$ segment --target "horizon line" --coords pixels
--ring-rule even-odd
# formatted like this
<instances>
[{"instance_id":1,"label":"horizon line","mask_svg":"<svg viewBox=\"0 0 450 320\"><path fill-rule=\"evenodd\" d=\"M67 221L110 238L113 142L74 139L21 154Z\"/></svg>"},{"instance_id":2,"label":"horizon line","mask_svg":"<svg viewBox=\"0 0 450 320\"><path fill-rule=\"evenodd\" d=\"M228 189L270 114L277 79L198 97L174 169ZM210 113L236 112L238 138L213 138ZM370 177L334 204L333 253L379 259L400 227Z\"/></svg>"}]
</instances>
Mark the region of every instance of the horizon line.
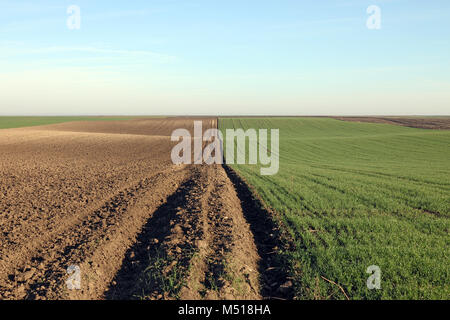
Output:
<instances>
[{"instance_id":1,"label":"horizon line","mask_svg":"<svg viewBox=\"0 0 450 320\"><path fill-rule=\"evenodd\" d=\"M274 114L270 115L262 114L240 114L219 115L217 114L196 114L192 115L186 114L24 114L12 114L4 115L0 114L0 117L450 117L450 114L404 114L400 115L396 114L389 115L385 114L360 114L350 115L346 114L344 115L340 114L318 115L280 115Z\"/></svg>"}]
</instances>

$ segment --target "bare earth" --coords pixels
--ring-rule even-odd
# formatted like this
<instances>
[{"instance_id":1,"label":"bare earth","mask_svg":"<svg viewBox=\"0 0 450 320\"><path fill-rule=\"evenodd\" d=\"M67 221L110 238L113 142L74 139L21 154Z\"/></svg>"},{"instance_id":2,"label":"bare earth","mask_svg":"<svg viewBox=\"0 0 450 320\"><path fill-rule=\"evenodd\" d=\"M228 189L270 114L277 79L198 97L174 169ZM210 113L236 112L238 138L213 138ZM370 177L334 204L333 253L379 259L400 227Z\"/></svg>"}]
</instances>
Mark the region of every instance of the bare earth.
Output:
<instances>
[{"instance_id":1,"label":"bare earth","mask_svg":"<svg viewBox=\"0 0 450 320\"><path fill-rule=\"evenodd\" d=\"M170 152L174 144L169 137L175 128L185 128L192 131L194 118L168 118L105 122L78 122L27 128L0 130L0 299L171 299L256 299L274 295L283 280L269 292L261 270L271 266L261 260L261 254L272 249L270 245L258 243L255 227L249 219L238 191L221 165L173 165L170 159ZM81 271L81 290L68 290L65 282L69 276L66 271L69 265L78 265ZM202 118L204 130L218 125L216 118ZM180 285L177 290L167 285L169 278Z\"/></svg>"},{"instance_id":2,"label":"bare earth","mask_svg":"<svg viewBox=\"0 0 450 320\"><path fill-rule=\"evenodd\" d=\"M346 121L360 122L381 123L410 127L426 129L450 130L450 117L333 117L336 119Z\"/></svg>"}]
</instances>

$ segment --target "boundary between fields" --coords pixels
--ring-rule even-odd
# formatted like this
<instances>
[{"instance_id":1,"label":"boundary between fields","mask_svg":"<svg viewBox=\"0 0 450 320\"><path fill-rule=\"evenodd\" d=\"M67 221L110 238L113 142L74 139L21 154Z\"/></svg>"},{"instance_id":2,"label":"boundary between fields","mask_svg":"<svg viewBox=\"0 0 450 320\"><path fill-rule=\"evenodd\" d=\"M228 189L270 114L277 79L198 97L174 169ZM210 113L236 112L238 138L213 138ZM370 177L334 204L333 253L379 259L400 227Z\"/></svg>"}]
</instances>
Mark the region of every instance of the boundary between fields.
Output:
<instances>
[{"instance_id":1,"label":"boundary between fields","mask_svg":"<svg viewBox=\"0 0 450 320\"><path fill-rule=\"evenodd\" d=\"M222 152L223 159L222 166L233 185L241 205L245 220L249 223L260 258L259 267L261 291L261 295L266 299L275 299L292 300L294 297L294 286L293 279L290 275L293 269L287 255L295 249L295 245L293 239L286 233L287 228L283 227L283 221L276 212L268 207L253 187L238 173L234 169L227 165L224 153ZM219 130L219 118L217 118L217 130Z\"/></svg>"}]
</instances>

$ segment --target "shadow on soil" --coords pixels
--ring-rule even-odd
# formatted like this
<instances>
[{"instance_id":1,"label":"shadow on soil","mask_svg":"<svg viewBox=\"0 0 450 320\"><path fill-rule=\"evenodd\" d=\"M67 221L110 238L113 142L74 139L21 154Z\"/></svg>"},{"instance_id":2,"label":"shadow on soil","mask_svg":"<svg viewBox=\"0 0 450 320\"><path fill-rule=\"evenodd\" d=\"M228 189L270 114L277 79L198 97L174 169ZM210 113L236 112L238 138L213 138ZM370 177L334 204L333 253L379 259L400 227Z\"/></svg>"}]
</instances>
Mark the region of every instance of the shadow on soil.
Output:
<instances>
[{"instance_id":1,"label":"shadow on soil","mask_svg":"<svg viewBox=\"0 0 450 320\"><path fill-rule=\"evenodd\" d=\"M222 165L234 186L241 204L245 218L249 224L254 237L258 252L261 259L259 267L261 286L261 295L266 299L293 299L293 294L292 283L290 283L287 269L289 264L280 252L281 249L286 249L286 245L281 239L281 234L279 228L275 223L273 219L272 214L265 209L260 200L256 198L245 181L232 169L226 165Z\"/></svg>"},{"instance_id":2,"label":"shadow on soil","mask_svg":"<svg viewBox=\"0 0 450 320\"><path fill-rule=\"evenodd\" d=\"M185 277L188 271L190 261L195 252L195 250L190 241L186 241L174 243L169 240L173 234L173 227L179 223L177 213L186 206L186 196L195 185L195 179L189 179L178 188L176 192L167 198L166 202L155 211L142 230L135 244L127 252L121 268L115 277L105 295L105 299L122 300L145 299L163 299L176 297L184 282Z\"/></svg>"}]
</instances>

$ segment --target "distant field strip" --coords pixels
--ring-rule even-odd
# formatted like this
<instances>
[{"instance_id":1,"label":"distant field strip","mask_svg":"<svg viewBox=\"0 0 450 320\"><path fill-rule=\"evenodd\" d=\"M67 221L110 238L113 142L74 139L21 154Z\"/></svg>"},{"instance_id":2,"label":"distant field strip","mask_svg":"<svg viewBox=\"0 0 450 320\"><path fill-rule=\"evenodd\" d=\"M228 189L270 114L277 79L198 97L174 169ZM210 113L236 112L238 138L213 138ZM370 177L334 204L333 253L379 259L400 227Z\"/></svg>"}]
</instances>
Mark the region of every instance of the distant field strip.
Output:
<instances>
[{"instance_id":1,"label":"distant field strip","mask_svg":"<svg viewBox=\"0 0 450 320\"><path fill-rule=\"evenodd\" d=\"M220 129L233 128L276 128L280 129L280 172L273 176L261 176L257 165L232 165L255 189L267 205L280 214L296 243L296 252L289 252L297 295L301 299L341 299L345 297L337 286L325 281L322 276L342 286L351 299L360 299L450 298L450 219L450 132L419 129L382 124L347 122L324 118L224 118L220 120ZM381 290L368 290L366 286L368 275L365 270L371 265L378 265L382 272Z\"/></svg>"},{"instance_id":2,"label":"distant field strip","mask_svg":"<svg viewBox=\"0 0 450 320\"><path fill-rule=\"evenodd\" d=\"M36 126L76 121L86 121L119 120L127 120L135 117L116 117L76 116L0 116L0 129L4 129L22 127Z\"/></svg>"}]
</instances>

